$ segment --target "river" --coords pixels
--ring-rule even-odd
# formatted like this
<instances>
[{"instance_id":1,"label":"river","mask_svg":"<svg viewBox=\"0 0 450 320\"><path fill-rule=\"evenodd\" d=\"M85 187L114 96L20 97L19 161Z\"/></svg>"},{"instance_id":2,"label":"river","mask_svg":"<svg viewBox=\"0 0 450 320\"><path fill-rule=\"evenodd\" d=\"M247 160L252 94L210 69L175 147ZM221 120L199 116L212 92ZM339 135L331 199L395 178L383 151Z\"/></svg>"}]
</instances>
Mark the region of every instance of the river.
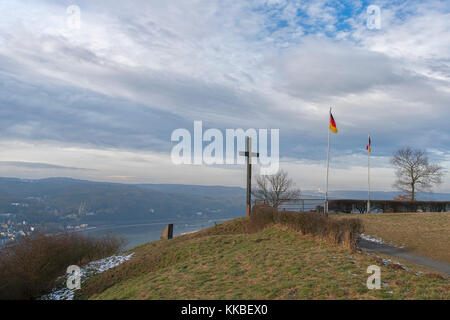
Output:
<instances>
[{"instance_id":1,"label":"river","mask_svg":"<svg viewBox=\"0 0 450 320\"><path fill-rule=\"evenodd\" d=\"M128 249L152 241L160 240L160 236L162 231L169 222L148 222L150 223L126 224L106 225L93 228L89 228L80 232L86 235L97 237L103 236L107 234L110 234L124 237L127 242L125 248ZM195 221L174 223L174 236L190 232L201 230L212 226L216 223L220 223L229 219L217 219L215 220L201 220Z\"/></svg>"}]
</instances>

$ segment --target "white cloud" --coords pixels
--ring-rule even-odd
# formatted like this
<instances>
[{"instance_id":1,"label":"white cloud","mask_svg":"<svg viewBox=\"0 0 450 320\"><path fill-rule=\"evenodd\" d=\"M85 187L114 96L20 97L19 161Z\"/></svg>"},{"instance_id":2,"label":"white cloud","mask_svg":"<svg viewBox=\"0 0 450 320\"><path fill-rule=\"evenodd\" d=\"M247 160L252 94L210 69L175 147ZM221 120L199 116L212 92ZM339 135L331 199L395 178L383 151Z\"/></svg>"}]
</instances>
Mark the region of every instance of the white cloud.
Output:
<instances>
[{"instance_id":1,"label":"white cloud","mask_svg":"<svg viewBox=\"0 0 450 320\"><path fill-rule=\"evenodd\" d=\"M0 5L1 12L7 12L0 23L0 104L1 134L6 139L28 143L62 143L82 148L79 154L87 154L87 146L100 154L108 147L121 152L158 154L169 149L170 131L181 126L187 126L194 120L203 120L207 126L223 128L249 127L281 129L281 151L285 157L314 161L319 175L323 148L326 144L328 108L333 105L340 133L334 141L338 155L356 154L364 145L368 130L372 132L380 156L387 157L396 147L406 144L434 148L448 155L450 142L447 123L449 118L450 44L444 40L450 37L449 7L443 2L394 4L382 1L382 30L368 30L365 24L365 9L361 2L355 2L350 10L355 16L341 18L340 13L346 4L296 1L221 1L131 2L126 7L121 1L80 1L82 28L78 32L67 28L66 4L49 1L23 3L4 0ZM101 165L112 169L93 174L92 179L111 177L143 177L160 181L165 173L170 182L196 183L220 180L221 168L189 168L172 174L161 158L159 168L140 167L126 168L131 162L120 163L110 157ZM39 148L9 161L53 162L40 158ZM343 168L339 177L348 188L356 184L344 173L359 169L356 162L353 167ZM380 188L391 186L387 179L390 171L385 163L380 176ZM231 183L239 174L235 173L224 178L223 184ZM83 164L69 162L56 164L85 168ZM343 30L339 25L344 18L351 28ZM322 181L316 178L316 187L322 186Z\"/></svg>"}]
</instances>

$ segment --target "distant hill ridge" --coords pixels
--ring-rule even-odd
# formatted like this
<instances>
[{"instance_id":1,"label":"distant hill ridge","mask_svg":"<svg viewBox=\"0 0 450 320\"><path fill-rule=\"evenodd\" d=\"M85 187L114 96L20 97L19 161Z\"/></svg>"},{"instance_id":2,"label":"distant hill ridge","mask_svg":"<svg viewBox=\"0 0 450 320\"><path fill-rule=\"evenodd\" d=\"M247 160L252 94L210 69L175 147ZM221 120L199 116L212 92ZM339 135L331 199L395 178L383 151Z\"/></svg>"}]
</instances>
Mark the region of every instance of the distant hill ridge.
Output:
<instances>
[{"instance_id":1,"label":"distant hill ridge","mask_svg":"<svg viewBox=\"0 0 450 320\"><path fill-rule=\"evenodd\" d=\"M105 182L98 182L65 178L28 179L0 178L0 213L13 213L26 220L40 222L44 221L53 222L59 222L61 218L79 213L80 204L83 204L82 221L94 221L99 220L110 221L164 220L193 219L203 218L207 219L230 218L241 216L246 192L242 188L224 187L211 187L172 185L128 184Z\"/></svg>"},{"instance_id":2,"label":"distant hill ridge","mask_svg":"<svg viewBox=\"0 0 450 320\"><path fill-rule=\"evenodd\" d=\"M127 184L108 182L99 182L60 177L55 178L35 179L0 178L0 213L12 213L25 220L32 222L61 222L61 219L76 219L87 222L102 221L132 221L145 220L160 221L188 219L219 219L239 217L244 215L245 189L238 187L171 184ZM367 191L353 191L339 190L330 192L330 199L367 199ZM418 193L418 200L450 201L450 193ZM372 200L391 200L400 193L389 191L385 192L375 191L371 193ZM305 190L302 194L302 198L324 198L323 193Z\"/></svg>"},{"instance_id":3,"label":"distant hill ridge","mask_svg":"<svg viewBox=\"0 0 450 320\"><path fill-rule=\"evenodd\" d=\"M363 200L367 199L368 195L367 191L343 190L338 190L334 191L329 191L329 197L333 199L348 199ZM417 200L428 201L450 201L450 193L419 192L417 194ZM395 191L371 191L371 200L392 200L396 197L402 193ZM312 191L304 191L302 195L306 198L309 196L316 197L324 197L323 193Z\"/></svg>"},{"instance_id":4,"label":"distant hill ridge","mask_svg":"<svg viewBox=\"0 0 450 320\"><path fill-rule=\"evenodd\" d=\"M225 197L228 196L240 196L245 193L245 189L240 187L215 185L211 186L203 185L175 184L128 184L112 182L102 182L76 179L64 177L57 177L38 179L31 179L9 178L0 177L0 185L7 182L16 183L62 183L85 184L133 187L145 188L161 192L196 195ZM329 197L335 199L367 199L367 191L351 190L330 190ZM418 192L418 200L429 201L450 201L450 193ZM401 194L399 191L371 191L371 198L375 200L391 200ZM302 190L302 198L310 197L317 198L324 198L324 193L311 190Z\"/></svg>"}]
</instances>

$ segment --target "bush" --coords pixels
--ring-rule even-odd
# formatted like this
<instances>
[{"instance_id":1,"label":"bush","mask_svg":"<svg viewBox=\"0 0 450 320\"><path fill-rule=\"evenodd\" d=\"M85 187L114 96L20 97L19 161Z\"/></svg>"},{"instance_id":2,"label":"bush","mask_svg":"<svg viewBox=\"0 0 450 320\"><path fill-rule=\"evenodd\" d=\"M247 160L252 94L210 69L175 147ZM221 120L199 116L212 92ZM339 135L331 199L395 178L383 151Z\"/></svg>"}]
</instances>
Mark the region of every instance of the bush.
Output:
<instances>
[{"instance_id":1,"label":"bush","mask_svg":"<svg viewBox=\"0 0 450 320\"><path fill-rule=\"evenodd\" d=\"M4 248L0 251L0 299L35 299L51 291L55 284L57 277L65 273L68 266L73 264L81 266L91 261L111 255L119 251L125 243L123 239L109 235L101 238L93 238L74 233L66 233L50 235L38 234L26 237L19 242Z\"/></svg>"},{"instance_id":2,"label":"bush","mask_svg":"<svg viewBox=\"0 0 450 320\"><path fill-rule=\"evenodd\" d=\"M279 224L288 227L290 230L319 237L332 243L342 245L352 250L356 249L356 245L359 234L363 232L363 226L360 219L354 218L334 219L323 214L311 212L303 213L285 211L279 212L275 208L264 206L254 206L250 219L249 231L253 232L257 232L269 225L274 224Z\"/></svg>"}]
</instances>

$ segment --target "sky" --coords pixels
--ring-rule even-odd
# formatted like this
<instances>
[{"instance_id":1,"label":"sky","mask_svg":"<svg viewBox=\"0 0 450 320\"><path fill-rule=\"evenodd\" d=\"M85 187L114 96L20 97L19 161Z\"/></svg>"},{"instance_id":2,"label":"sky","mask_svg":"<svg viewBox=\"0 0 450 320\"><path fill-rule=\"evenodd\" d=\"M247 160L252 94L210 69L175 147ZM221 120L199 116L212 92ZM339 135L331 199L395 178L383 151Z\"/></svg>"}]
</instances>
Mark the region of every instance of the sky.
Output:
<instances>
[{"instance_id":1,"label":"sky","mask_svg":"<svg viewBox=\"0 0 450 320\"><path fill-rule=\"evenodd\" d=\"M204 129L279 129L281 168L287 171L301 189L323 190L325 186L329 108L331 107L340 133L331 136L330 189L367 190L367 134L372 137L371 184L373 190L391 190L396 175L389 161L396 149L406 146L427 150L431 160L450 168L450 23L450 1L361 1L211 0L131 1L95 0L52 1L0 0L0 176L26 178L64 177L125 183L169 183L245 186L245 167L241 165L175 165L169 156L174 145L170 136L175 129L184 128L192 132L194 121L202 121ZM368 12L369 5L379 8L380 24L374 26ZM442 185L433 189L438 192L450 192L450 175L446 174Z\"/></svg>"}]
</instances>

